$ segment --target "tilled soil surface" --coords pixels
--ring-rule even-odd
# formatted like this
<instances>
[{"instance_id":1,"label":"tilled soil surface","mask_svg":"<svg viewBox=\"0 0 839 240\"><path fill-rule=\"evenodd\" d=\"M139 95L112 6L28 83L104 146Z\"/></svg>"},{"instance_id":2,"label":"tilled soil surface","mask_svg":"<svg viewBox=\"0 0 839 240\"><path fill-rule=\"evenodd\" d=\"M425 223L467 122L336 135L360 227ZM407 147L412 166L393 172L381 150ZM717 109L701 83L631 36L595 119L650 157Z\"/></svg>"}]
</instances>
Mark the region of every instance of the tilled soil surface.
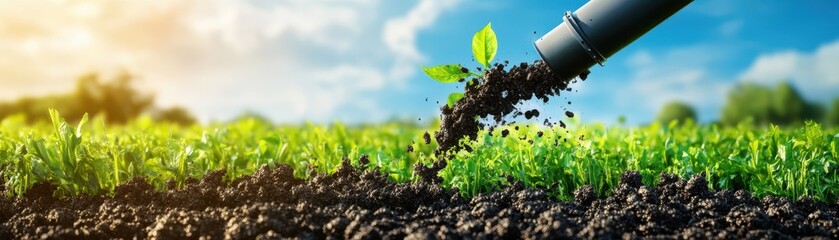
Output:
<instances>
[{"instance_id":1,"label":"tilled soil surface","mask_svg":"<svg viewBox=\"0 0 839 240\"><path fill-rule=\"evenodd\" d=\"M671 175L663 175L656 187L642 186L640 175L634 172L626 172L612 195L605 198L597 198L589 186L576 190L574 202L559 202L548 195L545 190L526 189L517 184L467 200L460 197L458 193L425 183L411 184L396 184L374 171L360 173L345 163L335 175L319 176L304 182L293 178L291 167L263 168L254 174L226 184L222 181L223 171L214 172L199 181L190 181L181 188L155 191L141 179L135 179L117 189L114 197L78 197L59 199L51 197L54 186L39 184L20 199L0 198L0 239L67 238L80 238L241 239L301 238L312 239L394 239L465 238L469 239L524 238L532 239L579 238L632 238L645 237L730 239L808 237L839 238L838 205L805 200L793 201L774 197L756 199L744 191L710 191L703 177L698 175L685 182Z\"/></svg>"}]
</instances>

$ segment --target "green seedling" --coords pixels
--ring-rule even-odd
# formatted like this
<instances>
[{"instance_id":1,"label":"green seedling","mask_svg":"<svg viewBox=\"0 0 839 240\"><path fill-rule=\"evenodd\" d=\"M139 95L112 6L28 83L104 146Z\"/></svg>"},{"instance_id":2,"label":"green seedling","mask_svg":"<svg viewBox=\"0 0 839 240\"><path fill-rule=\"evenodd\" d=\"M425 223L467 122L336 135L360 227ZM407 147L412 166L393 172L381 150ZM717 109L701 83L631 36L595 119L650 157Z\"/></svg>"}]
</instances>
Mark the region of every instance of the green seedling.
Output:
<instances>
[{"instance_id":1,"label":"green seedling","mask_svg":"<svg viewBox=\"0 0 839 240\"><path fill-rule=\"evenodd\" d=\"M474 34L472 41L472 50L474 59L484 67L480 73L475 73L459 64L448 64L429 67L422 67L424 73L436 81L444 83L450 83L463 82L467 78L472 77L468 84L472 84L475 79L483 78L484 73L490 68L496 54L498 45L496 35L489 22L486 26ZM452 108L456 102L463 98L464 94L457 92L452 93L448 96L447 107Z\"/></svg>"}]
</instances>

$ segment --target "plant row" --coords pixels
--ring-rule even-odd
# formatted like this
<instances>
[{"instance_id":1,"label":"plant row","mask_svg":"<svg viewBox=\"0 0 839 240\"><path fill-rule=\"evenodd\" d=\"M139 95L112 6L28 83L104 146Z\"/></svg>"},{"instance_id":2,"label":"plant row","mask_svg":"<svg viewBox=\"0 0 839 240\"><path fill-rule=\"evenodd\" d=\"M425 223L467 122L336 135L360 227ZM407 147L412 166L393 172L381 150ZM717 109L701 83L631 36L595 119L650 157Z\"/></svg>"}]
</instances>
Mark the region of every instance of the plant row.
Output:
<instances>
[{"instance_id":1,"label":"plant row","mask_svg":"<svg viewBox=\"0 0 839 240\"><path fill-rule=\"evenodd\" d=\"M426 144L423 135L437 129L437 123L424 126L403 122L350 126L344 124L280 126L253 119L245 119L229 123L187 127L153 121L149 118L140 118L125 125L109 126L101 118L83 119L79 124L69 125L56 111L51 111L52 122L29 124L21 117L10 117L0 121L0 170L9 194L21 195L37 182L50 182L58 186L57 196L69 196L83 194L111 194L116 186L140 175L158 189L164 189L168 180L182 185L188 178L198 178L211 171L225 168L227 181L249 174L266 165L288 164L295 168L295 177L307 179L312 173L334 173L346 157L354 166L382 171L398 182L418 181L420 177L413 173L415 163L429 165L438 160L434 153L436 143ZM519 181L530 187L546 188L561 199L570 199L575 188L590 184L601 195L616 186L623 171L635 170L640 172L646 184L654 184L661 172L672 173L686 178L694 174L704 174L710 187L717 189L747 189L757 196L776 195L796 199L804 196L833 203L839 195L839 137L837 129L828 129L811 122L797 128L758 128L745 124L733 128L674 122L668 125L655 124L639 127L613 126L572 123L566 128L537 125L513 125L480 132L476 141L462 141L471 151L461 150L451 153L446 167L439 173L445 188L457 188L466 198Z\"/></svg>"}]
</instances>

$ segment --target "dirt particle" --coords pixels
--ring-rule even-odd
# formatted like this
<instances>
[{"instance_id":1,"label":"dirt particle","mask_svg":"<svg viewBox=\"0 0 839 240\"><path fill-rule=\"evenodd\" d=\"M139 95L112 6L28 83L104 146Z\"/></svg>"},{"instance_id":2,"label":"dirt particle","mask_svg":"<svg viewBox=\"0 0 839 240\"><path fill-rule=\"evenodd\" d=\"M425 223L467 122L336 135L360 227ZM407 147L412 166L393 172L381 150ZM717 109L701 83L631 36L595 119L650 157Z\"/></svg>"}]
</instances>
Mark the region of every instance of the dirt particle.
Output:
<instances>
[{"instance_id":1,"label":"dirt particle","mask_svg":"<svg viewBox=\"0 0 839 240\"><path fill-rule=\"evenodd\" d=\"M579 75L579 76L581 80L585 81L590 73L590 72L591 71L587 70L585 71Z\"/></svg>"},{"instance_id":2,"label":"dirt particle","mask_svg":"<svg viewBox=\"0 0 839 240\"><path fill-rule=\"evenodd\" d=\"M597 199L597 197L596 193L593 188L589 185L584 185L586 186L581 187L574 191L574 202L577 204L584 206L590 206L593 201Z\"/></svg>"},{"instance_id":3,"label":"dirt particle","mask_svg":"<svg viewBox=\"0 0 839 240\"><path fill-rule=\"evenodd\" d=\"M509 130L505 129L500 133L502 133L502 137L507 137L509 134Z\"/></svg>"},{"instance_id":4,"label":"dirt particle","mask_svg":"<svg viewBox=\"0 0 839 240\"><path fill-rule=\"evenodd\" d=\"M425 143L426 144L430 144L431 142L431 137L429 133L427 132L426 131L423 135L423 139Z\"/></svg>"},{"instance_id":5,"label":"dirt particle","mask_svg":"<svg viewBox=\"0 0 839 240\"><path fill-rule=\"evenodd\" d=\"M572 118L574 117L574 113L570 111L566 111L565 114L567 117Z\"/></svg>"},{"instance_id":6,"label":"dirt particle","mask_svg":"<svg viewBox=\"0 0 839 240\"><path fill-rule=\"evenodd\" d=\"M541 113L537 110L535 109L527 111L524 114L525 118L529 120L530 119L536 117L538 118L540 114Z\"/></svg>"},{"instance_id":7,"label":"dirt particle","mask_svg":"<svg viewBox=\"0 0 839 240\"><path fill-rule=\"evenodd\" d=\"M364 168L368 165L370 161L369 160L369 156L365 154L363 155L361 155L359 159L359 165Z\"/></svg>"},{"instance_id":8,"label":"dirt particle","mask_svg":"<svg viewBox=\"0 0 839 240\"><path fill-rule=\"evenodd\" d=\"M413 144L409 144L408 146L407 144L406 151L406 152L411 153L415 150L414 149Z\"/></svg>"}]
</instances>

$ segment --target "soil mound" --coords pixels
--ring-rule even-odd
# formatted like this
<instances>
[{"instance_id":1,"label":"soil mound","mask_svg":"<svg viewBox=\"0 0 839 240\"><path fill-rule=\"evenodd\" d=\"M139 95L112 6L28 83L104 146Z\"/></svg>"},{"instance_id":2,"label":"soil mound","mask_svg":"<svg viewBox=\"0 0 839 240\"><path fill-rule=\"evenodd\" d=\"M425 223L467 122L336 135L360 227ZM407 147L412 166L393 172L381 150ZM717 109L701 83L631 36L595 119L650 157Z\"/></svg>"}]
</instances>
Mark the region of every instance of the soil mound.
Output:
<instances>
[{"instance_id":1,"label":"soil mound","mask_svg":"<svg viewBox=\"0 0 839 240\"><path fill-rule=\"evenodd\" d=\"M599 199L590 186L577 189L574 202L561 202L549 196L545 190L525 188L519 183L467 200L460 197L458 193L425 183L397 185L376 171L360 172L346 163L332 176L317 176L307 182L293 179L291 167L263 168L256 173L227 183L223 179L224 171L213 172L200 180L192 180L179 188L157 191L140 178L134 179L118 188L113 197L96 197L82 196L56 200L50 192L56 187L41 183L23 198L0 198L0 239L62 238L79 239L119 238L210 239L258 239L299 237L320 239L487 238L572 238L577 239L654 237L677 238L759 238L814 237L839 238L838 206L804 199L796 201L773 197L756 199L744 191L715 191L708 189L704 177L697 175L686 181L664 174L656 187L643 186L638 172L626 172L611 196Z\"/></svg>"}]
</instances>

